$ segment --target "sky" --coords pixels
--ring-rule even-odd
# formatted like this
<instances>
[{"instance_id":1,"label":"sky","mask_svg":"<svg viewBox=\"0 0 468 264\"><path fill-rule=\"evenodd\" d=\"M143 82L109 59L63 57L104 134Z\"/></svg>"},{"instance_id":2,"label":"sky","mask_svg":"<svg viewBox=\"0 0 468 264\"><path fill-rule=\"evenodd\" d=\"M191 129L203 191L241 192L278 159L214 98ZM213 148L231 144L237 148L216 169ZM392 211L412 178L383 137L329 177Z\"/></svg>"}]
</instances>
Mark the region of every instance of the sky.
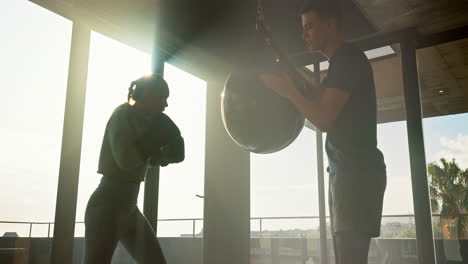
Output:
<instances>
[{"instance_id":1,"label":"sky","mask_svg":"<svg viewBox=\"0 0 468 264\"><path fill-rule=\"evenodd\" d=\"M0 31L2 38L0 42L0 69L3 87L3 101L0 107L2 117L0 167L2 186L0 194L0 221L53 221L61 146L72 22L25 0L0 2ZM101 178L96 172L100 146L106 122L114 108L125 101L130 82L150 72L150 56L100 34L92 32L90 53L76 221L82 221L87 200ZM203 214L203 200L194 195L203 193L206 97L206 82L167 63L165 77L172 89L167 112L182 129L186 142L186 162L161 169L159 218L201 218ZM307 216L318 215L318 196L315 133L306 128L291 146L277 153L266 155L251 154L251 217L280 216ZM388 182L384 205L384 215L413 214L406 122L396 122L378 125L379 147L384 154L387 165ZM423 119L427 163L443 158L456 158L462 168L468 168L468 114ZM315 226L318 221L304 220L273 220L264 222L264 229L305 228ZM191 233L192 222L159 223L158 233L161 237ZM22 234L28 231L29 226L0 224L0 234L7 230L14 230ZM43 235L46 229L39 226L34 228L33 235ZM83 225L77 225L76 236L82 235ZM203 223L197 222L197 232L201 230ZM257 223L252 221L252 230L257 230Z\"/></svg>"}]
</instances>

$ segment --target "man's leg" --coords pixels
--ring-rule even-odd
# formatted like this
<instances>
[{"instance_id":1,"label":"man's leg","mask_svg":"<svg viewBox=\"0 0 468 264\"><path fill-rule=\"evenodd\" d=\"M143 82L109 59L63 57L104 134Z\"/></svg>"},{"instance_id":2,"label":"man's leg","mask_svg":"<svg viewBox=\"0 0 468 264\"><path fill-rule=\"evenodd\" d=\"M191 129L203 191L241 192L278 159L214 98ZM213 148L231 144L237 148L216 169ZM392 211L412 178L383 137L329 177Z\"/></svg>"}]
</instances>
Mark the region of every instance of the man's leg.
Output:
<instances>
[{"instance_id":1,"label":"man's leg","mask_svg":"<svg viewBox=\"0 0 468 264\"><path fill-rule=\"evenodd\" d=\"M333 214L333 220L337 258L337 264L355 264L367 263L367 259L371 237L379 235L384 191L385 189L385 173L377 175L371 171L356 172L354 171L339 171L330 177L331 185L330 184L332 203L331 209ZM358 186L364 182L368 185L363 189Z\"/></svg>"},{"instance_id":2,"label":"man's leg","mask_svg":"<svg viewBox=\"0 0 468 264\"><path fill-rule=\"evenodd\" d=\"M147 220L137 208L135 209L128 218L127 229L122 233L121 240L122 243L129 253L139 264L145 264L149 263L154 264L167 264L155 233L150 224Z\"/></svg>"},{"instance_id":3,"label":"man's leg","mask_svg":"<svg viewBox=\"0 0 468 264\"><path fill-rule=\"evenodd\" d=\"M340 261L336 264L367 264L368 254L370 243L371 237L369 234L352 231L341 231L336 233L335 234L335 239L336 247L335 254L339 254L337 258Z\"/></svg>"}]
</instances>

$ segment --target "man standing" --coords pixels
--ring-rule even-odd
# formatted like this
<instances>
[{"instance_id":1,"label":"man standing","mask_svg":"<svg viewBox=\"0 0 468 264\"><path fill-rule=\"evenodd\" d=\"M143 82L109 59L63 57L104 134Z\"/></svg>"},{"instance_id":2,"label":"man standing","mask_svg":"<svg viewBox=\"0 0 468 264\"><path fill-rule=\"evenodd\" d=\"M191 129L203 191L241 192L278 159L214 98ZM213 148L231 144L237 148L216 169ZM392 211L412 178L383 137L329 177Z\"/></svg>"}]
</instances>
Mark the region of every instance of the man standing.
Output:
<instances>
[{"instance_id":1,"label":"man standing","mask_svg":"<svg viewBox=\"0 0 468 264\"><path fill-rule=\"evenodd\" d=\"M376 122L376 99L372 68L363 52L345 41L341 28L341 18L338 6L330 0L307 1L301 12L303 31L302 35L310 52L321 51L328 59L330 64L327 76L321 84L315 84L310 77L299 71L307 80L309 89L317 89L321 95L315 100L308 99L294 86L294 82L287 75L279 76L264 74L259 77L264 84L280 95L290 100L297 109L304 114L307 119L323 132L327 132L326 151L329 162L329 203L336 264L354 264L367 263L370 239L380 235L380 228L384 193L386 186L386 169L382 153L377 149Z\"/></svg>"}]
</instances>

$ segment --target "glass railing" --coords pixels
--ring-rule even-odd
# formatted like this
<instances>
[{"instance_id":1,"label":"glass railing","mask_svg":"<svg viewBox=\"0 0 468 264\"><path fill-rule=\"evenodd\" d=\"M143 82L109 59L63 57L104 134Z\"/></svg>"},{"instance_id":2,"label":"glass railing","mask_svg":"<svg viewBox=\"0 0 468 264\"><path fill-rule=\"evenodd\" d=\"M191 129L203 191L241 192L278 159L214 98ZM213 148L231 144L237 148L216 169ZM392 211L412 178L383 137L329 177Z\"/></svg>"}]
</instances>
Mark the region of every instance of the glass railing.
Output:
<instances>
[{"instance_id":1,"label":"glass railing","mask_svg":"<svg viewBox=\"0 0 468 264\"><path fill-rule=\"evenodd\" d=\"M258 238L265 237L276 238L295 238L299 237L316 238L319 234L319 216L294 216L292 217L251 217L251 238ZM162 237L202 237L203 218L181 218L177 219L158 219L158 237L162 233ZM404 214L400 215L383 215L382 220L381 235L379 238L383 239L388 238L416 238L415 216L411 214ZM54 222L1 221L0 222L0 234L15 235L18 237L52 237L53 228ZM433 214L434 239L468 239L468 224L464 227L466 232L458 232L458 231L453 219L455 217L462 219L464 223L468 223L468 214L460 214L456 216L443 216L439 214ZM75 232L79 238L84 235L84 222L75 222ZM181 230L177 231L167 231L170 225L178 224ZM465 237L459 237L459 233L465 233ZM327 224L327 232L330 229ZM327 216L327 223L330 218Z\"/></svg>"},{"instance_id":2,"label":"glass railing","mask_svg":"<svg viewBox=\"0 0 468 264\"><path fill-rule=\"evenodd\" d=\"M321 262L319 216L300 216L296 217L251 217L251 264L301 263L312 264ZM416 232L414 215L409 214L405 215L384 215L382 221L381 236L372 240L369 255L369 263L417 263ZM177 263L183 258L198 259L197 263L201 263L203 236L203 218L184 218L182 219L158 219L158 236L166 256ZM53 222L34 222L0 221L0 234L7 235L0 238L0 249L7 246L10 250L20 244L30 254L38 254L37 252L45 252L43 256L30 256L34 258L47 258L48 250L32 249L39 246L45 248L49 247L52 238ZM464 253L467 249L467 237L454 236L459 232L448 226L452 218L435 214L433 218L437 263L464 261ZM84 246L84 238L79 233L84 231L84 222L76 222L76 230L75 245L77 252ZM329 264L333 264L334 254L330 232L327 237L327 256ZM117 248L115 255L120 259L131 259L123 248ZM180 229L176 231L168 231L160 232L176 226ZM468 213L456 216L463 218L467 223ZM327 231L329 231L329 221L327 221ZM73 258L81 258L80 253ZM31 241L24 244L20 241ZM16 243L9 243L15 239Z\"/></svg>"}]
</instances>

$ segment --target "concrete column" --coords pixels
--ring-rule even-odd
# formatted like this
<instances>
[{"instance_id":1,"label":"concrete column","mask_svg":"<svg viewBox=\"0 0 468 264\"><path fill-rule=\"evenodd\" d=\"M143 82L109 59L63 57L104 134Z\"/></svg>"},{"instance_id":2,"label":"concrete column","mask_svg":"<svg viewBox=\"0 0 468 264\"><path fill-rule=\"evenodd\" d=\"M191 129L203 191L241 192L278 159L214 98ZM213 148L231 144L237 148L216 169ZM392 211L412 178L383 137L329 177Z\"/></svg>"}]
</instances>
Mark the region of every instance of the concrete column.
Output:
<instances>
[{"instance_id":1,"label":"concrete column","mask_svg":"<svg viewBox=\"0 0 468 264\"><path fill-rule=\"evenodd\" d=\"M221 116L221 95L227 76L227 72L217 74L207 80L208 87L207 92L207 118L205 171L204 216L204 264L245 264L249 263L250 253L250 155L235 144L228 135L224 127Z\"/></svg>"},{"instance_id":2,"label":"concrete column","mask_svg":"<svg viewBox=\"0 0 468 264\"><path fill-rule=\"evenodd\" d=\"M88 66L90 39L90 30L79 23L73 22L71 50L69 64L68 78L65 111L62 144L59 173L58 188L55 217L54 234L52 243L51 260L52 264L72 263L76 209L82 138L85 100Z\"/></svg>"},{"instance_id":3,"label":"concrete column","mask_svg":"<svg viewBox=\"0 0 468 264\"><path fill-rule=\"evenodd\" d=\"M426 164L422 120L422 115L420 91L417 64L415 42L410 35L406 39L401 42L401 48L402 70L407 122L407 128L409 148L411 173L413 197L413 201L415 213L417 244L419 263L423 264L435 264L435 250L432 226L432 220Z\"/></svg>"}]
</instances>

